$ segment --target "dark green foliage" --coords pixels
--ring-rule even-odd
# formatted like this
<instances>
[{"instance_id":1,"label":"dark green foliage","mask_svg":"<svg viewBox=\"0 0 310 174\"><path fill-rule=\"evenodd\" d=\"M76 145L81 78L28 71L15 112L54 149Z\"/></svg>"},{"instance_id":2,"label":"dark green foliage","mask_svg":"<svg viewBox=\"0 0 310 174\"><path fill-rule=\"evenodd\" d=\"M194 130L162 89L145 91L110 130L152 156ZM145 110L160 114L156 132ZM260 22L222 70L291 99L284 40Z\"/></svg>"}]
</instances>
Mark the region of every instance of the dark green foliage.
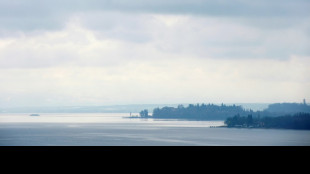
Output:
<instances>
[{"instance_id":1,"label":"dark green foliage","mask_svg":"<svg viewBox=\"0 0 310 174\"><path fill-rule=\"evenodd\" d=\"M235 117L230 117L225 120L225 124L229 127L254 127L273 128L294 129L310 129L310 113L296 113L298 114L273 117L267 117L259 118L261 117L254 118L250 115L247 117L240 117L239 115L233 116Z\"/></svg>"},{"instance_id":2,"label":"dark green foliage","mask_svg":"<svg viewBox=\"0 0 310 174\"><path fill-rule=\"evenodd\" d=\"M207 104L198 104L194 105L189 103L188 107L184 107L183 105L179 105L177 108L171 107L155 108L153 111L153 118L167 118L184 119L205 120L224 120L228 117L232 116L236 114L240 114L244 115L253 111L248 111L244 110L241 106L231 105L233 106L227 106L223 104L219 106L217 105L211 104L205 105Z\"/></svg>"},{"instance_id":3,"label":"dark green foliage","mask_svg":"<svg viewBox=\"0 0 310 174\"><path fill-rule=\"evenodd\" d=\"M153 115L152 118L171 119L176 119L199 120L224 120L230 117L237 116L241 118L234 118L234 120L227 120L233 122L237 119L239 123L232 123L240 126L245 125L252 126L258 124L262 124L257 122L257 119L260 119L260 117L275 117L297 113L302 112L306 113L310 113L310 106L305 104L289 103L281 103L272 104L266 109L262 111L258 111L254 112L251 110L246 110L239 106L234 105L228 106L224 104L218 105L211 104L207 104L201 103L203 104L189 104L186 108L182 105L178 105L176 108L172 107L155 108L153 111ZM148 113L144 110L140 112L140 117L148 117ZM242 123L241 120L246 116ZM298 121L296 121L296 124L299 124ZM270 121L268 124L272 124Z\"/></svg>"},{"instance_id":4,"label":"dark green foliage","mask_svg":"<svg viewBox=\"0 0 310 174\"><path fill-rule=\"evenodd\" d=\"M248 117L241 117L238 113L238 115L233 116L235 117L230 117L226 119L225 124L229 127L247 127L250 125L247 123L252 122L253 122L252 118L253 117L249 115ZM251 121L249 120L250 118L251 120Z\"/></svg>"},{"instance_id":5,"label":"dark green foliage","mask_svg":"<svg viewBox=\"0 0 310 174\"><path fill-rule=\"evenodd\" d=\"M248 115L247 120L247 125L253 125L253 119L252 115Z\"/></svg>"},{"instance_id":6,"label":"dark green foliage","mask_svg":"<svg viewBox=\"0 0 310 174\"><path fill-rule=\"evenodd\" d=\"M149 115L148 114L148 110L144 109L146 110L142 110L140 113L140 117L148 117Z\"/></svg>"}]
</instances>

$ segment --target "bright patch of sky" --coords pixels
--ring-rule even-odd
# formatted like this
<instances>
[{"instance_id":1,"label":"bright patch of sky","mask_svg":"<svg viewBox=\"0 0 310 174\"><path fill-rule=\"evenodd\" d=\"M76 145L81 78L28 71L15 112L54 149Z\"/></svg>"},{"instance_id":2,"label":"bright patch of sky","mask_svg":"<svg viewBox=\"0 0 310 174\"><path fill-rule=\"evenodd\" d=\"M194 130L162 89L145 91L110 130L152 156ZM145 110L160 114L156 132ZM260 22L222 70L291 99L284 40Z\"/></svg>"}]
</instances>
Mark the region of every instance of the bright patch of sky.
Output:
<instances>
[{"instance_id":1,"label":"bright patch of sky","mask_svg":"<svg viewBox=\"0 0 310 174\"><path fill-rule=\"evenodd\" d=\"M277 102L301 102L303 98L310 100L310 22L309 1L261 1L257 2L240 0L220 1L185 0L168 2L159 0L103 1L58 1L20 0L12 1L0 0L0 106L53 106L131 104L164 103L223 103L262 102L266 103Z\"/></svg>"}]
</instances>

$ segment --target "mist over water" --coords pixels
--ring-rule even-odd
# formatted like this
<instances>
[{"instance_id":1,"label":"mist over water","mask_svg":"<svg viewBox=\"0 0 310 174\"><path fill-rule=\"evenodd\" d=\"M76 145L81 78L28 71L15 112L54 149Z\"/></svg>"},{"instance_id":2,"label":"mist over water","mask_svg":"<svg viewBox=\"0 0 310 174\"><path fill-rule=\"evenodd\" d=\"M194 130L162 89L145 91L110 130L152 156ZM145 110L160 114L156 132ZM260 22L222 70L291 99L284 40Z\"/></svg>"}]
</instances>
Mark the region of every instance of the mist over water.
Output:
<instances>
[{"instance_id":1,"label":"mist over water","mask_svg":"<svg viewBox=\"0 0 310 174\"><path fill-rule=\"evenodd\" d=\"M47 113L98 113L111 113L115 114L122 113L127 114L131 112L134 113L134 112L139 113L139 112L144 109L148 109L151 113L155 108L161 107L160 108L167 106L172 107L176 107L181 104L185 106L189 105L189 103L181 103L177 104L143 104L121 105L115 105L93 106L52 106L46 107L48 106L19 107L0 107L0 113L28 113L32 112ZM247 110L260 111L264 110L268 107L269 103L225 103L228 105L235 105L240 106ZM216 103L217 105L221 105L223 103Z\"/></svg>"}]
</instances>

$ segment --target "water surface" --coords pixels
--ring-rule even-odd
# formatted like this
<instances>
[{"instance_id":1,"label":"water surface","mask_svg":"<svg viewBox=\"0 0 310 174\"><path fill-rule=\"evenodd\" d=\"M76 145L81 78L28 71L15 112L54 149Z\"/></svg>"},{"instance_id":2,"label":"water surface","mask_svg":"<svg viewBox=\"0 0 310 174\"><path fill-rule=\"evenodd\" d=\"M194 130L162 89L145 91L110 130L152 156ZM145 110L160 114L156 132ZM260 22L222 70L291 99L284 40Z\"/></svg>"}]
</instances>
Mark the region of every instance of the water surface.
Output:
<instances>
[{"instance_id":1,"label":"water surface","mask_svg":"<svg viewBox=\"0 0 310 174\"><path fill-rule=\"evenodd\" d=\"M139 119L132 119L126 118L129 114L120 113L106 114L56 114L42 114L39 116L29 116L29 114L0 114L0 146L26 146L30 145L47 146L55 146L64 145L81 146L85 145L96 146L144 146L153 145L158 146L167 145L186 146L190 145L199 146L251 146L255 145L264 146L310 146L310 131L306 130L263 129L214 128L210 128L210 126L219 126L225 123L222 121L195 121L173 120Z\"/></svg>"}]
</instances>

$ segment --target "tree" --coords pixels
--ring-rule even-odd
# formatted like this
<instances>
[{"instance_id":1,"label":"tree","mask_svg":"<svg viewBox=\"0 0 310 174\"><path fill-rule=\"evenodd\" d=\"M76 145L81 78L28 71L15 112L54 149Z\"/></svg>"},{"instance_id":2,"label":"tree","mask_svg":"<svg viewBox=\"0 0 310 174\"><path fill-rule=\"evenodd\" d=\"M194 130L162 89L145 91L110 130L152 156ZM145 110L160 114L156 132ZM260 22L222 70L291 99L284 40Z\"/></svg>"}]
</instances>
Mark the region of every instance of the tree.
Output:
<instances>
[{"instance_id":1,"label":"tree","mask_svg":"<svg viewBox=\"0 0 310 174\"><path fill-rule=\"evenodd\" d=\"M148 114L148 110L146 108L144 111L143 109L140 113L140 117L148 117L149 115Z\"/></svg>"},{"instance_id":2,"label":"tree","mask_svg":"<svg viewBox=\"0 0 310 174\"><path fill-rule=\"evenodd\" d=\"M253 120L252 115L248 115L247 120L247 126L249 126L253 124Z\"/></svg>"}]
</instances>

